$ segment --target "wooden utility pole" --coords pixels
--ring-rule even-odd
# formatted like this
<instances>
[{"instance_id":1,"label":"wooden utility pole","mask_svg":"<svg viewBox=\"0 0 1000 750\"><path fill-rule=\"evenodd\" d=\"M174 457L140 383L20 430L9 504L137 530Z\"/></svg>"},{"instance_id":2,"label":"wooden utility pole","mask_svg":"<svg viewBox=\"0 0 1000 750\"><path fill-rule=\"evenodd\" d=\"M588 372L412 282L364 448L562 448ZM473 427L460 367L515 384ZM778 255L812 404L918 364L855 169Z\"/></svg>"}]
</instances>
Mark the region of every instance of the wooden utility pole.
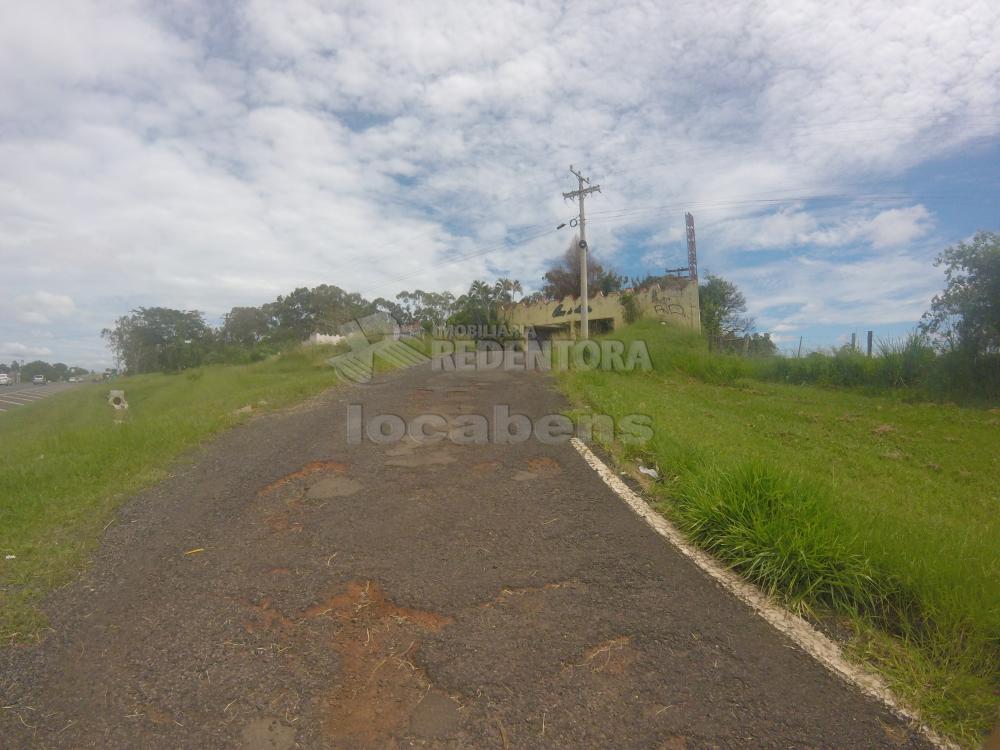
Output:
<instances>
[{"instance_id":1,"label":"wooden utility pole","mask_svg":"<svg viewBox=\"0 0 1000 750\"><path fill-rule=\"evenodd\" d=\"M579 231L579 253L581 281L580 280L581 298L580 337L583 341L589 338L589 302L587 257L588 249L585 231L585 197L589 194L600 191L600 185L591 186L589 179L584 177L571 166L570 171L578 180L578 190L563 193L564 199L579 199L579 215L575 221Z\"/></svg>"},{"instance_id":2,"label":"wooden utility pole","mask_svg":"<svg viewBox=\"0 0 1000 750\"><path fill-rule=\"evenodd\" d=\"M873 331L867 331L867 356L870 357L872 356L873 342Z\"/></svg>"}]
</instances>

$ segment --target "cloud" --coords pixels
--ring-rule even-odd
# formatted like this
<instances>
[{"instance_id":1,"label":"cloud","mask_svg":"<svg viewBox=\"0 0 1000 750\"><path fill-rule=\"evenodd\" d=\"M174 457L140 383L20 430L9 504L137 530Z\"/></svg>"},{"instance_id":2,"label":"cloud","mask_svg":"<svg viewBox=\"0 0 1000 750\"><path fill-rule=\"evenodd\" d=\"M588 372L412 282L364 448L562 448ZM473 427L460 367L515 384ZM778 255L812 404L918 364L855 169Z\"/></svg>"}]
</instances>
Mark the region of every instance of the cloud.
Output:
<instances>
[{"instance_id":1,"label":"cloud","mask_svg":"<svg viewBox=\"0 0 1000 750\"><path fill-rule=\"evenodd\" d=\"M41 357L53 354L50 348L44 347L29 346L18 342L6 342L0 344L0 357L15 358L19 359L29 357Z\"/></svg>"},{"instance_id":2,"label":"cloud","mask_svg":"<svg viewBox=\"0 0 1000 750\"><path fill-rule=\"evenodd\" d=\"M872 219L867 228L867 234L873 246L877 248L904 245L927 234L930 230L932 222L930 214L924 206L919 205L901 209L893 209L882 212Z\"/></svg>"},{"instance_id":3,"label":"cloud","mask_svg":"<svg viewBox=\"0 0 1000 750\"><path fill-rule=\"evenodd\" d=\"M66 295L56 294L43 291L39 291L26 295L21 295L16 298L13 311L17 320L24 323L43 325L71 315L75 312L76 308L72 298Z\"/></svg>"},{"instance_id":4,"label":"cloud","mask_svg":"<svg viewBox=\"0 0 1000 750\"><path fill-rule=\"evenodd\" d=\"M857 190L858 181L890 179L919 164L947 157L1000 131L1000 60L990 31L1000 23L1000 8L974 0L846 3L742 2L716 14L697 4L446 2L415 4L368 3L347 8L311 0L257 0L243 5L185 2L169 6L42 1L0 6L0 260L0 299L43 288L73 300L78 312L57 317L51 305L27 306L19 319L0 321L0 337L25 340L24 324L59 327L62 346L97 357L100 328L139 304L201 309L216 318L234 305L259 304L297 286L333 283L371 295L390 295L407 286L458 290L478 275L517 275L530 289L565 245L565 236L544 233L576 212L562 201L570 162L588 170L605 190L589 204L588 241L599 255L621 257L638 231L673 243L686 208L696 211L710 249L735 268L761 260L728 250L855 248L890 257L941 228L920 196L890 204L863 200L820 208L797 197ZM654 264L667 255L642 248Z\"/></svg>"},{"instance_id":5,"label":"cloud","mask_svg":"<svg viewBox=\"0 0 1000 750\"><path fill-rule=\"evenodd\" d=\"M877 211L869 208L832 211L828 209L805 210L800 204L770 212L718 221L711 233L718 249L778 249L796 246L803 247L836 248L864 243L877 250L902 246L926 236L934 227L934 217L923 204Z\"/></svg>"},{"instance_id":6,"label":"cloud","mask_svg":"<svg viewBox=\"0 0 1000 750\"><path fill-rule=\"evenodd\" d=\"M889 254L844 261L837 261L800 257L740 270L732 278L745 288L753 288L757 293L748 297L749 314L754 315L761 330L773 331L787 339L789 333L799 333L808 328L841 325L845 328L860 326L876 327L902 323L914 323L927 310L931 297L943 287L943 275L928 265L926 259L904 252L897 251Z\"/></svg>"}]
</instances>

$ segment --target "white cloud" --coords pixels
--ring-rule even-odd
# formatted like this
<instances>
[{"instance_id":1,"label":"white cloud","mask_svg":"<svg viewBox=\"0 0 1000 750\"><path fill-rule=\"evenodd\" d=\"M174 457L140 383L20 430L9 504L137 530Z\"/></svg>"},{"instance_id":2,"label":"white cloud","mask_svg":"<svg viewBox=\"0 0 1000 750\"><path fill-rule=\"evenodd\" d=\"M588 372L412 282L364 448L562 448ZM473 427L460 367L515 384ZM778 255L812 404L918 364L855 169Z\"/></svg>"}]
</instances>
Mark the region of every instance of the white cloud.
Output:
<instances>
[{"instance_id":1,"label":"white cloud","mask_svg":"<svg viewBox=\"0 0 1000 750\"><path fill-rule=\"evenodd\" d=\"M836 248L863 242L876 250L903 246L925 236L933 229L934 221L929 210L921 204L879 211L850 209L832 212L828 209L805 210L800 204L770 212L719 220L711 234L717 249L771 249L814 246Z\"/></svg>"},{"instance_id":2,"label":"white cloud","mask_svg":"<svg viewBox=\"0 0 1000 750\"><path fill-rule=\"evenodd\" d=\"M38 291L31 294L23 295L16 298L13 308L14 315L18 321L31 324L44 325L71 315L75 312L76 308L72 298L66 295L56 294L43 291Z\"/></svg>"},{"instance_id":3,"label":"white cloud","mask_svg":"<svg viewBox=\"0 0 1000 750\"><path fill-rule=\"evenodd\" d=\"M717 222L714 248L863 247L886 259L929 234L935 222L919 199L819 211L804 202L770 206L753 200L848 190L860 179L885 178L999 132L1000 54L990 32L1000 24L1000 7L979 0L819 3L791 0L740 3L717 12L698 4L443 2L412 4L375 2L343 8L316 0L256 0L244 6L189 2L171 6L42 1L0 5L0 261L0 298L14 299L28 289L57 289L74 300L90 333L51 314L51 306L25 308L21 324L58 324L81 352L100 348L97 330L136 304L201 308L214 317L236 304L258 304L296 286L329 282L374 295L414 286L457 289L475 277L503 271L535 285L549 259L563 252L565 237L555 234L444 266L444 261L553 227L574 212L559 195L572 187L564 168L571 162L590 170L606 192L592 201L588 238L599 254L612 255L624 248L623 230L643 229L664 242L676 237L685 206L696 210L700 226ZM0 336L24 340L24 330L0 320Z\"/></svg>"},{"instance_id":4,"label":"white cloud","mask_svg":"<svg viewBox=\"0 0 1000 750\"><path fill-rule=\"evenodd\" d=\"M885 247L903 245L923 236L931 229L931 219L930 214L924 206L919 205L907 208L883 211L871 220L867 233L874 247Z\"/></svg>"},{"instance_id":5,"label":"white cloud","mask_svg":"<svg viewBox=\"0 0 1000 750\"><path fill-rule=\"evenodd\" d=\"M773 331L788 338L787 334L816 326L843 325L846 329L853 325L870 327L915 322L927 309L931 298L943 285L943 275L928 264L925 258L899 251L888 254L852 260L835 261L802 257L740 270L731 276L744 288L753 288L756 293L748 297L749 314L755 316L761 330Z\"/></svg>"},{"instance_id":6,"label":"white cloud","mask_svg":"<svg viewBox=\"0 0 1000 750\"><path fill-rule=\"evenodd\" d=\"M18 342L6 342L0 344L0 358L21 359L27 357L39 357L51 355L53 351L46 347L29 346Z\"/></svg>"}]
</instances>

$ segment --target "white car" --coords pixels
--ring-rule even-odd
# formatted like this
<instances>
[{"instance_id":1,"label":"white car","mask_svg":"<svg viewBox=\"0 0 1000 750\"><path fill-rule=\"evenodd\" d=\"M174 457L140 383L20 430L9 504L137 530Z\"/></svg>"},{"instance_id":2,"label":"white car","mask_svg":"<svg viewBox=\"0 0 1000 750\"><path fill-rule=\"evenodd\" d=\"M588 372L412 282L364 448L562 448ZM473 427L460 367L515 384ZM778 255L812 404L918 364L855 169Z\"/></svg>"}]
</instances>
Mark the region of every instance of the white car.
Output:
<instances>
[{"instance_id":1,"label":"white car","mask_svg":"<svg viewBox=\"0 0 1000 750\"><path fill-rule=\"evenodd\" d=\"M9 385L12 383L12 379L10 377L7 373L0 373L0 385Z\"/></svg>"}]
</instances>

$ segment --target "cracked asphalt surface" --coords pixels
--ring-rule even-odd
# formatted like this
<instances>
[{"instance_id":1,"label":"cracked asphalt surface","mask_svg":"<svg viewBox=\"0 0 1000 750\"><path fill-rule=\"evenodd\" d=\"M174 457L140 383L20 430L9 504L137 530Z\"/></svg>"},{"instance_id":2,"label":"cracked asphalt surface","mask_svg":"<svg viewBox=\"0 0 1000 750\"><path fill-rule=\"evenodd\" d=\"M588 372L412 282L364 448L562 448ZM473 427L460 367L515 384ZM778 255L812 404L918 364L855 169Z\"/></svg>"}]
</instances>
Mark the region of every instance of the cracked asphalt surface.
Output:
<instances>
[{"instance_id":1,"label":"cracked asphalt surface","mask_svg":"<svg viewBox=\"0 0 1000 750\"><path fill-rule=\"evenodd\" d=\"M109 529L89 570L46 602L53 630L41 645L0 650L0 746L7 748L406 748L638 748L781 747L880 748L927 747L927 742L879 705L833 676L724 591L631 513L569 444L456 445L450 442L347 443L347 406L363 403L366 415L491 414L496 403L533 417L564 410L566 403L543 374L488 371L435 373L425 366L388 374L365 386L337 388L295 409L259 417L220 436L178 465L171 478L130 500Z\"/></svg>"}]
</instances>

